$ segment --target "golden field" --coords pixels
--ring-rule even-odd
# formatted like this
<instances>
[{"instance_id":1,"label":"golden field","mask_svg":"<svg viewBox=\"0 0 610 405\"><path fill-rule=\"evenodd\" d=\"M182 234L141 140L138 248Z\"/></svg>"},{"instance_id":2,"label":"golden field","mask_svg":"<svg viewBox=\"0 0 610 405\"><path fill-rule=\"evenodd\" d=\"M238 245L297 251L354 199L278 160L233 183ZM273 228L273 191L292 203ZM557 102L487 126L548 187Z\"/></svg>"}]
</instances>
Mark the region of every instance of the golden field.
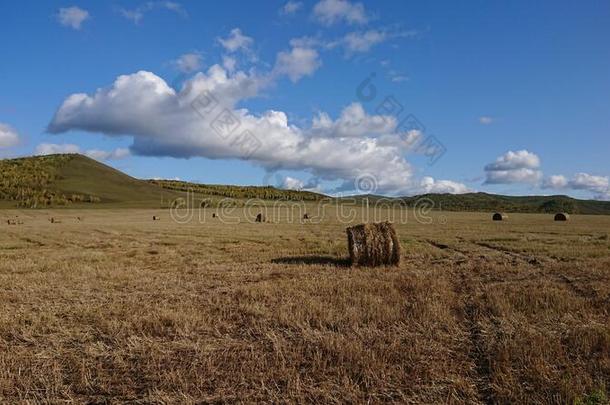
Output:
<instances>
[{"instance_id":1,"label":"golden field","mask_svg":"<svg viewBox=\"0 0 610 405\"><path fill-rule=\"evenodd\" d=\"M430 224L410 216L396 228L402 245L402 262L398 268L352 268L347 265L346 224L330 214L320 222L288 221L288 210L267 214L274 222L258 224L246 222L243 211L239 222L211 218L212 210L203 210L203 222L197 216L186 223L173 222L167 210L6 210L0 211L0 403L125 403L282 402L517 403L605 403L610 385L610 216L573 216L567 223L555 223L550 215L514 214L505 222L491 222L491 214L434 212ZM8 226L7 219L18 217L24 224Z\"/></svg>"}]
</instances>

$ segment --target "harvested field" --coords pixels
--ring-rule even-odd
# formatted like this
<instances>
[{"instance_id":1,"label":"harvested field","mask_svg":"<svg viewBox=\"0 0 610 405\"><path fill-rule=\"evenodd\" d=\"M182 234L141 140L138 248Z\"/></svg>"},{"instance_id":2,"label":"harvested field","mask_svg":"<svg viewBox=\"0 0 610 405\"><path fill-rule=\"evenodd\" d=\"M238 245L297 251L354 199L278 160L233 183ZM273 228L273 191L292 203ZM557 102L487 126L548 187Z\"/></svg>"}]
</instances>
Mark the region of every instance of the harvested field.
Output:
<instances>
[{"instance_id":1,"label":"harvested field","mask_svg":"<svg viewBox=\"0 0 610 405\"><path fill-rule=\"evenodd\" d=\"M193 403L219 401L276 402L563 403L607 397L610 382L610 216L573 216L565 223L554 223L552 215L510 214L510 221L500 224L490 221L490 213L435 213L430 224L418 223L414 218L396 227L403 257L398 267L349 267L344 223L329 217L321 223L288 221L287 212L267 212L272 221L264 227L246 221L226 223L220 218L202 223L192 220L182 224L172 221L166 210L99 210L0 211L0 402L98 402ZM7 226L7 218L22 218L22 226ZM87 218L51 224L48 218L75 218ZM206 209L204 217L210 219L217 209ZM150 221L157 215L164 221Z\"/></svg>"}]
</instances>

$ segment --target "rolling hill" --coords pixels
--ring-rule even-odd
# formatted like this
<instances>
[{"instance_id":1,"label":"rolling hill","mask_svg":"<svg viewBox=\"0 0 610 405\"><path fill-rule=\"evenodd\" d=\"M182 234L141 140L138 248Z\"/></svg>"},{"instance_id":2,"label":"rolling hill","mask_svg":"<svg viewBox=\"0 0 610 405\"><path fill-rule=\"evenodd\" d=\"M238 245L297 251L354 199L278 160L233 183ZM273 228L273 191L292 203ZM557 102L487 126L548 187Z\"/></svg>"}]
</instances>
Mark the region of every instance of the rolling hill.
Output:
<instances>
[{"instance_id":1,"label":"rolling hill","mask_svg":"<svg viewBox=\"0 0 610 405\"><path fill-rule=\"evenodd\" d=\"M404 197L400 199L406 206L414 206L419 199L426 198L433 202L435 208L450 211L493 211L527 213L546 213L565 212L573 214L597 214L610 215L610 202L604 201L575 199L564 195L540 196L511 196L497 195L479 192L455 195L451 194L427 194L415 197Z\"/></svg>"},{"instance_id":2,"label":"rolling hill","mask_svg":"<svg viewBox=\"0 0 610 405\"><path fill-rule=\"evenodd\" d=\"M305 191L285 190L269 186L244 186L199 184L180 181L160 180L142 180L134 178L88 157L77 154L61 154L0 160L0 208L36 208L69 206L81 208L88 207L114 207L155 208L168 207L172 204L183 204L188 200L190 205L203 206L214 206L229 199L233 205L241 205L247 199L294 201L317 201L329 197L322 194ZM599 214L610 215L610 202L576 199L566 196L507 196L482 193L470 193L461 195L443 194L429 194L391 199L411 208L424 198L432 202L435 209L454 211L495 211L529 213L546 213L563 211L578 214ZM385 196L355 196L360 202L367 198L371 204ZM192 193L191 198L187 198L187 191Z\"/></svg>"},{"instance_id":3,"label":"rolling hill","mask_svg":"<svg viewBox=\"0 0 610 405\"><path fill-rule=\"evenodd\" d=\"M314 201L324 197L320 194L303 191L283 190L272 187L263 187L208 185L166 180L142 180L134 178L88 157L78 154L60 154L0 160L0 207L7 208L13 207L32 208L57 207L67 206L74 207L124 207L153 208L168 207L171 203L193 201L191 204L199 204L204 200L212 205L224 198L240 200L251 198L270 200L301 200ZM192 198L187 198L186 191L192 192Z\"/></svg>"}]
</instances>

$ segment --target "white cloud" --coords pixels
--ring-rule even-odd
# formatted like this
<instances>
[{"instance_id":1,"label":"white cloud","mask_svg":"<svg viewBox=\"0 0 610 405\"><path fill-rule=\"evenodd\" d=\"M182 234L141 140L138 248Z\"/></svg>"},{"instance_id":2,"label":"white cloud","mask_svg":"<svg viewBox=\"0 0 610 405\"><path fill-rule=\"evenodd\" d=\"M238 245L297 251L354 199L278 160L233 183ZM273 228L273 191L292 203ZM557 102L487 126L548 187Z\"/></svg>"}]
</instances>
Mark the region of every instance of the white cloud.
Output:
<instances>
[{"instance_id":1,"label":"white cloud","mask_svg":"<svg viewBox=\"0 0 610 405\"><path fill-rule=\"evenodd\" d=\"M414 30L408 31L398 31L386 29L371 29L364 31L356 31L348 33L343 37L335 41L331 41L326 44L326 48L332 49L338 47L343 47L347 56L350 56L356 53L364 53L369 51L375 46L392 39L401 38L408 38L417 36L418 32Z\"/></svg>"},{"instance_id":2,"label":"white cloud","mask_svg":"<svg viewBox=\"0 0 610 405\"><path fill-rule=\"evenodd\" d=\"M303 2L290 0L281 8L280 13L281 14L286 15L290 15L294 14L302 8L303 4Z\"/></svg>"},{"instance_id":3,"label":"white cloud","mask_svg":"<svg viewBox=\"0 0 610 405\"><path fill-rule=\"evenodd\" d=\"M132 153L141 155L185 158L197 156L216 159L248 159L267 170L303 170L325 181L340 180L350 183L363 174L370 174L377 179L379 192L401 193L419 185L412 179L413 169L404 157L405 149L400 142L389 142L383 139L391 136L401 139L392 124L381 124L381 118L364 114L359 106L349 106L335 122L326 115L324 124L315 128L290 125L284 112L271 110L257 116L236 105L242 100L255 96L266 83L257 76L240 72L230 75L220 66L214 65L205 73L199 73L185 83L183 89L178 92L171 88L159 77L149 72L140 72L119 77L111 87L101 89L92 95L76 94L69 96L58 110L49 126L49 131L55 133L77 130L114 135L133 135ZM200 115L190 104L204 91L208 91L219 103L213 113ZM213 129L218 115L224 107L239 124L233 133L217 132ZM258 147L245 149L240 135L245 133ZM363 132L351 123L361 121L368 133Z\"/></svg>"},{"instance_id":4,"label":"white cloud","mask_svg":"<svg viewBox=\"0 0 610 405\"><path fill-rule=\"evenodd\" d=\"M400 74L390 75L390 80L395 83L399 83L404 82L409 80L408 76L402 75Z\"/></svg>"},{"instance_id":5,"label":"white cloud","mask_svg":"<svg viewBox=\"0 0 610 405\"><path fill-rule=\"evenodd\" d=\"M131 155L129 149L125 148L118 148L111 151L107 151L95 149L85 151L85 155L97 160L119 160L127 158Z\"/></svg>"},{"instance_id":6,"label":"white cloud","mask_svg":"<svg viewBox=\"0 0 610 405\"><path fill-rule=\"evenodd\" d=\"M82 153L96 160L119 160L130 156L129 150L125 148L118 148L112 151L105 151L97 149L90 149L83 152L79 146L74 144L64 144L42 143L37 146L35 150L36 155L68 154L78 154Z\"/></svg>"},{"instance_id":7,"label":"white cloud","mask_svg":"<svg viewBox=\"0 0 610 405\"><path fill-rule=\"evenodd\" d=\"M382 42L386 40L387 36L385 32L373 29L363 32L352 32L347 34L344 38L344 44L348 52L366 52L370 50L373 46Z\"/></svg>"},{"instance_id":8,"label":"white cloud","mask_svg":"<svg viewBox=\"0 0 610 405\"><path fill-rule=\"evenodd\" d=\"M60 144L42 143L37 146L35 152L36 155L66 154L79 153L82 151L78 145L70 144Z\"/></svg>"},{"instance_id":9,"label":"white cloud","mask_svg":"<svg viewBox=\"0 0 610 405\"><path fill-rule=\"evenodd\" d=\"M246 52L249 52L252 45L254 41L251 37L244 35L239 28L235 28L230 31L229 37L225 38L217 38L218 42L229 52L233 53L239 50Z\"/></svg>"},{"instance_id":10,"label":"white cloud","mask_svg":"<svg viewBox=\"0 0 610 405\"><path fill-rule=\"evenodd\" d=\"M540 165L540 160L537 155L526 150L516 151L518 152L509 151L496 159L496 161L485 166L486 177L485 184L535 183L538 183L542 177L542 173L539 169Z\"/></svg>"},{"instance_id":11,"label":"white cloud","mask_svg":"<svg viewBox=\"0 0 610 405\"><path fill-rule=\"evenodd\" d=\"M424 177L420 183L420 194L429 193L439 193L460 194L467 193L472 191L465 185L461 183L448 180L436 180L431 177Z\"/></svg>"},{"instance_id":12,"label":"white cloud","mask_svg":"<svg viewBox=\"0 0 610 405\"><path fill-rule=\"evenodd\" d=\"M510 151L499 157L498 157L496 161L486 166L486 170L496 171L509 170L513 170L523 168L536 169L540 167L540 158L535 154L526 150L522 150L516 152Z\"/></svg>"},{"instance_id":13,"label":"white cloud","mask_svg":"<svg viewBox=\"0 0 610 405\"><path fill-rule=\"evenodd\" d=\"M292 47L305 48L315 48L321 46L323 41L318 37L302 36L304 37L293 38L289 42Z\"/></svg>"},{"instance_id":14,"label":"white cloud","mask_svg":"<svg viewBox=\"0 0 610 405\"><path fill-rule=\"evenodd\" d=\"M119 9L120 14L124 17L132 21L136 24L139 24L144 17L146 13L154 9L164 9L175 13L183 17L187 17L188 13L184 9L181 4L171 1L149 1L134 9L125 9L123 8Z\"/></svg>"},{"instance_id":15,"label":"white cloud","mask_svg":"<svg viewBox=\"0 0 610 405\"><path fill-rule=\"evenodd\" d=\"M19 143L19 135L15 129L8 125L0 122L0 149L14 147Z\"/></svg>"},{"instance_id":16,"label":"white cloud","mask_svg":"<svg viewBox=\"0 0 610 405\"><path fill-rule=\"evenodd\" d=\"M321 23L328 26L332 25L338 22L344 21L350 24L366 24L369 20L363 5L362 3L352 3L347 0L321 0L314 6L313 13L316 20Z\"/></svg>"},{"instance_id":17,"label":"white cloud","mask_svg":"<svg viewBox=\"0 0 610 405\"><path fill-rule=\"evenodd\" d=\"M562 189L567 187L568 185L568 180L565 176L561 175L552 175L544 180L542 186L543 188L556 189Z\"/></svg>"},{"instance_id":18,"label":"white cloud","mask_svg":"<svg viewBox=\"0 0 610 405\"><path fill-rule=\"evenodd\" d=\"M320 67L322 63L319 58L319 54L315 49L302 47L294 47L289 51L284 51L278 53L274 70L274 74L284 75L288 76L292 82L296 82L305 76L310 76Z\"/></svg>"},{"instance_id":19,"label":"white cloud","mask_svg":"<svg viewBox=\"0 0 610 405\"><path fill-rule=\"evenodd\" d=\"M192 52L181 55L178 59L173 62L178 70L184 73L191 73L200 70L202 63L202 55L197 52Z\"/></svg>"},{"instance_id":20,"label":"white cloud","mask_svg":"<svg viewBox=\"0 0 610 405\"><path fill-rule=\"evenodd\" d=\"M281 187L281 188L285 189L294 190L302 190L304 187L304 182L298 179L288 176L286 176L283 180Z\"/></svg>"},{"instance_id":21,"label":"white cloud","mask_svg":"<svg viewBox=\"0 0 610 405\"><path fill-rule=\"evenodd\" d=\"M568 186L573 189L578 190L587 190L595 192L602 193L608 191L609 185L609 178L604 176L598 176L592 175L585 173L577 173L569 182Z\"/></svg>"},{"instance_id":22,"label":"white cloud","mask_svg":"<svg viewBox=\"0 0 610 405\"><path fill-rule=\"evenodd\" d=\"M543 181L543 188L559 190L571 189L572 190L582 190L594 193L594 198L602 200L610 200L610 180L608 176L599 176L581 172L576 174L570 179L562 175L553 175Z\"/></svg>"},{"instance_id":23,"label":"white cloud","mask_svg":"<svg viewBox=\"0 0 610 405\"><path fill-rule=\"evenodd\" d=\"M361 137L365 136L376 137L395 133L397 122L394 116L367 115L360 103L353 103L344 109L337 120L333 121L328 114L321 112L313 119L312 125L312 129L314 133L326 136L343 137Z\"/></svg>"},{"instance_id":24,"label":"white cloud","mask_svg":"<svg viewBox=\"0 0 610 405\"><path fill-rule=\"evenodd\" d=\"M492 123L493 123L494 119L492 117L488 116L483 116L479 117L479 123L484 125L488 125Z\"/></svg>"},{"instance_id":25,"label":"white cloud","mask_svg":"<svg viewBox=\"0 0 610 405\"><path fill-rule=\"evenodd\" d=\"M234 72L236 68L237 64L237 60L233 57L227 55L223 55L222 58L222 64L225 69L230 73Z\"/></svg>"},{"instance_id":26,"label":"white cloud","mask_svg":"<svg viewBox=\"0 0 610 405\"><path fill-rule=\"evenodd\" d=\"M78 30L81 28L82 23L90 17L89 12L81 8L75 6L71 6L73 7L60 8L57 15L58 20L61 25L72 28Z\"/></svg>"}]
</instances>

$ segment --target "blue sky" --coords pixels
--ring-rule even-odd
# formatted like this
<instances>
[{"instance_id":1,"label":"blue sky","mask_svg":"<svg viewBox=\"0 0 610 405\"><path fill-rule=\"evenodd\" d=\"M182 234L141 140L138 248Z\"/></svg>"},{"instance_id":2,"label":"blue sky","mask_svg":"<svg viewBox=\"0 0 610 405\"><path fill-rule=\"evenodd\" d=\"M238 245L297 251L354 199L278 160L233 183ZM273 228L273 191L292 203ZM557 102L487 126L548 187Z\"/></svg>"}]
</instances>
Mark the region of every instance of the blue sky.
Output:
<instances>
[{"instance_id":1,"label":"blue sky","mask_svg":"<svg viewBox=\"0 0 610 405\"><path fill-rule=\"evenodd\" d=\"M374 192L393 195L445 192L483 191L506 194L566 194L583 198L610 199L608 180L610 173L610 3L606 1L500 2L430 2L321 0L317 1L215 2L160 1L72 2L1 3L0 50L0 157L80 151L139 178L175 178L206 183L265 184L320 190L330 193ZM195 110L200 96L211 94L218 104L210 113ZM224 109L238 124L235 130L213 124ZM366 98L357 89L373 73L367 92L374 88L377 96ZM388 99L400 103L403 111L398 116L388 109ZM410 113L423 127L400 125Z\"/></svg>"}]
</instances>

